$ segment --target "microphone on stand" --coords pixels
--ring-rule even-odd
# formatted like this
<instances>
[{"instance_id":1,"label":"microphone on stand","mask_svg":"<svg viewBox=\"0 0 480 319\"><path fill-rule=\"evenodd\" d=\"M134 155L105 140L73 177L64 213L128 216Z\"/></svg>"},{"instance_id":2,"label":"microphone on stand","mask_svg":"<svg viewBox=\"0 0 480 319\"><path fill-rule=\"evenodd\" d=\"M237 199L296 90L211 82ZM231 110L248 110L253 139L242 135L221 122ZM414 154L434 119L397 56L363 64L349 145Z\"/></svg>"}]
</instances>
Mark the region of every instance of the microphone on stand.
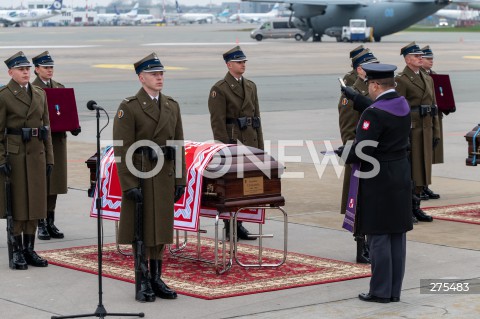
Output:
<instances>
[{"instance_id":1,"label":"microphone on stand","mask_svg":"<svg viewBox=\"0 0 480 319\"><path fill-rule=\"evenodd\" d=\"M92 110L105 110L102 107L98 106L96 102L92 100L90 100L89 102L88 100L86 107L87 105L87 109Z\"/></svg>"}]
</instances>

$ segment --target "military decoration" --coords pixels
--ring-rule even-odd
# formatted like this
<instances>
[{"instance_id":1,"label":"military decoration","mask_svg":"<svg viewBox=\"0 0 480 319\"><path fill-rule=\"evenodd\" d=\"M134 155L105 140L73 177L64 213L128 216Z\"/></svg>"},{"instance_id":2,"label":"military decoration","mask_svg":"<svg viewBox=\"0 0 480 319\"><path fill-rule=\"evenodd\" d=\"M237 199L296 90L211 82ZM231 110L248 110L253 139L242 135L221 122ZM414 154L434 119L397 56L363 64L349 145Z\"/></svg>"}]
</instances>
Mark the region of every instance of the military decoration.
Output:
<instances>
[{"instance_id":1,"label":"military decoration","mask_svg":"<svg viewBox=\"0 0 480 319\"><path fill-rule=\"evenodd\" d=\"M217 96L217 92L216 91L212 91L211 93L211 97L214 98Z\"/></svg>"},{"instance_id":2,"label":"military decoration","mask_svg":"<svg viewBox=\"0 0 480 319\"><path fill-rule=\"evenodd\" d=\"M61 115L60 111L60 107L57 103L55 106L56 113L59 117Z\"/></svg>"},{"instance_id":3,"label":"military decoration","mask_svg":"<svg viewBox=\"0 0 480 319\"><path fill-rule=\"evenodd\" d=\"M348 99L347 98L343 98L341 102L342 105L345 106L348 104Z\"/></svg>"},{"instance_id":4,"label":"military decoration","mask_svg":"<svg viewBox=\"0 0 480 319\"><path fill-rule=\"evenodd\" d=\"M117 114L118 118L121 119L124 115L124 111L123 110L119 110Z\"/></svg>"}]
</instances>

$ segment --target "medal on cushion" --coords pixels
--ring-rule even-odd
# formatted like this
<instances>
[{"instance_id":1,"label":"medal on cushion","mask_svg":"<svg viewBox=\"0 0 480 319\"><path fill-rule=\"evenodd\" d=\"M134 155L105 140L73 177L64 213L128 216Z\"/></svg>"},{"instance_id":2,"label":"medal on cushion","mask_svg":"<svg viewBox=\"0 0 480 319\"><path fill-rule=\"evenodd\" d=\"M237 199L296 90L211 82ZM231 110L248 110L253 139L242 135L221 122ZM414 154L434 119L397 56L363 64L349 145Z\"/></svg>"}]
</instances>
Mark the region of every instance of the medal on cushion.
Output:
<instances>
[{"instance_id":1,"label":"medal on cushion","mask_svg":"<svg viewBox=\"0 0 480 319\"><path fill-rule=\"evenodd\" d=\"M59 117L60 113L61 115L60 111L60 107L57 103L55 106L56 113Z\"/></svg>"}]
</instances>

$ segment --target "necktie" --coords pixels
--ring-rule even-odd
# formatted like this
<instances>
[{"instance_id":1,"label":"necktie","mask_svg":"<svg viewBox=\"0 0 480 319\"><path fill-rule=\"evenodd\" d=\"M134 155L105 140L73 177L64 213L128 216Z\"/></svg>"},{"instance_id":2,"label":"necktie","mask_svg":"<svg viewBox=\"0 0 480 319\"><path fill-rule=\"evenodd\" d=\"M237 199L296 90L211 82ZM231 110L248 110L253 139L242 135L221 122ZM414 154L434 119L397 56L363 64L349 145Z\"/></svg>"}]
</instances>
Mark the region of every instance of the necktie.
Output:
<instances>
[{"instance_id":1,"label":"necktie","mask_svg":"<svg viewBox=\"0 0 480 319\"><path fill-rule=\"evenodd\" d=\"M158 100L156 98L152 98L154 99L152 100L155 105L158 105Z\"/></svg>"}]
</instances>

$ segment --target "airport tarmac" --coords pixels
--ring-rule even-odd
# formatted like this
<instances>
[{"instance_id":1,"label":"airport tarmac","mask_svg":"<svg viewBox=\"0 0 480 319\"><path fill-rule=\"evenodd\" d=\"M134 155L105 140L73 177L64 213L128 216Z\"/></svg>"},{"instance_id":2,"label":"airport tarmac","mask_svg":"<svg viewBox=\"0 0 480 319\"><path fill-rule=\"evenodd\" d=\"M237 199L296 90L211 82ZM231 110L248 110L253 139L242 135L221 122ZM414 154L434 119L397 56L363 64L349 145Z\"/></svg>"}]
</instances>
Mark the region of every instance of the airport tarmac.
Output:
<instances>
[{"instance_id":1,"label":"airport tarmac","mask_svg":"<svg viewBox=\"0 0 480 319\"><path fill-rule=\"evenodd\" d=\"M180 102L186 140L206 141L211 139L207 101L210 87L227 73L221 54L237 44L241 45L248 58L246 77L257 83L265 139L271 141L270 153L284 162L288 173L303 172L304 178L284 178L282 184L289 220L289 251L354 262L355 244L351 235L341 229L342 217L339 213L342 179L331 164L324 167L317 165L326 144L340 145L337 104L340 93L337 78L349 70L348 52L359 44L339 43L325 36L322 43L300 42L293 40L268 40L260 42L250 39L248 30L253 25L230 25L214 24L202 26L148 27L0 28L0 55L5 59L22 49L29 58L49 49L56 63L54 79L75 89L82 129L78 137L69 137L69 193L59 197L57 211L58 227L67 234L64 240L37 241L36 250L42 250L96 244L96 221L88 216L91 203L85 192L89 185L89 173L84 162L95 153L95 113L84 108L87 101L94 100L106 109L110 117L110 124L102 133L102 145L110 143L113 116L121 100L136 93L140 87L132 64L153 51L157 53L167 70L163 92ZM368 290L368 278L210 301L180 295L176 301L158 300L154 303L140 304L134 301L132 284L105 278L103 282L103 302L108 312L145 312L147 318L452 318L478 318L480 314L480 295L431 295L419 293L420 279L435 278L479 279L480 275L480 255L479 226L436 220L432 223L419 223L407 236L407 266L401 302L384 305L358 301L357 295ZM479 123L478 98L479 51L480 33L422 33L402 32L383 38L381 43L366 43L382 62L405 66L399 49L412 41L432 47L435 55L434 69L439 73L450 73L458 111L444 118L445 164L434 165L432 189L441 194L441 199L422 203L422 207L480 202L480 169L466 166L467 146L464 135ZM50 265L47 269L9 270L5 239L0 245L0 307L3 318L49 318L53 315L68 315L94 312L98 301L96 276ZM104 221L104 243L115 242L113 222ZM266 222L275 231L281 230L281 224L275 217ZM213 236L213 222L206 219L207 236ZM9 79L4 65L0 83L6 83ZM275 240L267 240L265 245L275 248L279 245ZM288 145L284 155L280 151L282 145ZM6 229L2 219L0 229Z\"/></svg>"}]
</instances>

